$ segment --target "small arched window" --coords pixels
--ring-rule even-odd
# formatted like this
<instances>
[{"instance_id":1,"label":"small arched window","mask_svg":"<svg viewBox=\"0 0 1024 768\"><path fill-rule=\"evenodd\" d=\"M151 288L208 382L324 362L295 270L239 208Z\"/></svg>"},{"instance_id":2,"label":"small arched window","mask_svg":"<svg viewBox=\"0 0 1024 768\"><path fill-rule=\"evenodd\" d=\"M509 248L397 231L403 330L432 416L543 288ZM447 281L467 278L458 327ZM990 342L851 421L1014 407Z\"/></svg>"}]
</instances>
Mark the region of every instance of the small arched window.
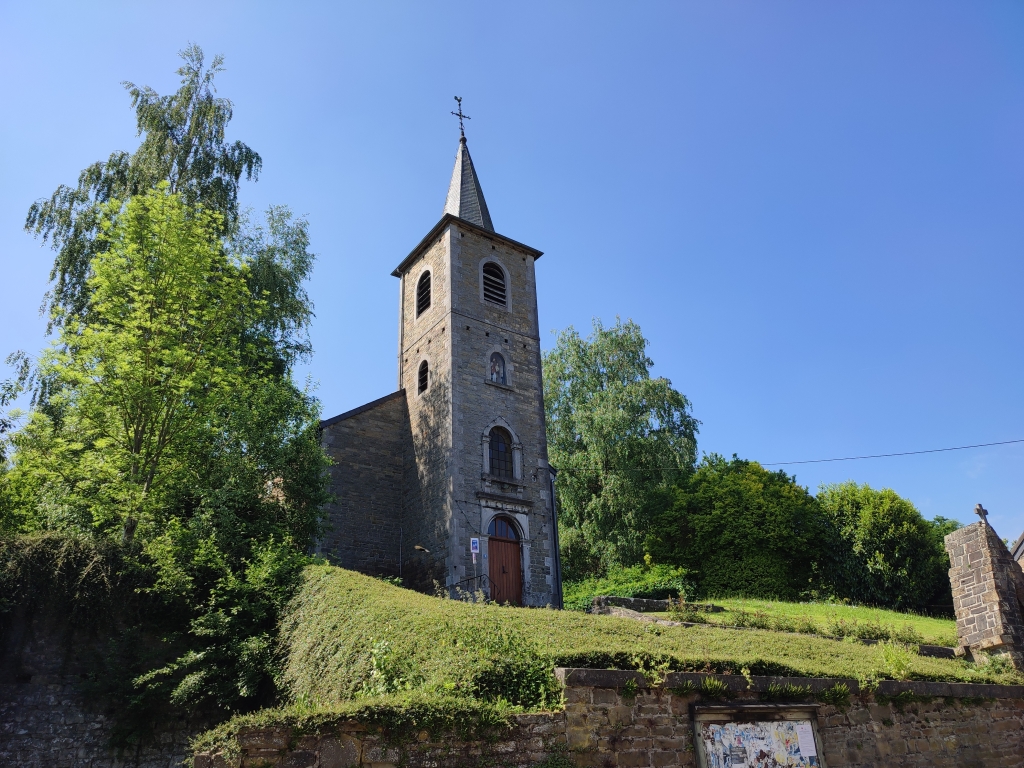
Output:
<instances>
[{"instance_id":1,"label":"small arched window","mask_svg":"<svg viewBox=\"0 0 1024 768\"><path fill-rule=\"evenodd\" d=\"M422 393L427 390L429 382L429 368L428 363L425 359L420 365L418 371L418 393Z\"/></svg>"},{"instance_id":2,"label":"small arched window","mask_svg":"<svg viewBox=\"0 0 1024 768\"><path fill-rule=\"evenodd\" d=\"M488 529L488 536L518 541L518 535L515 526L508 518L502 517L495 517L490 523Z\"/></svg>"},{"instance_id":3,"label":"small arched window","mask_svg":"<svg viewBox=\"0 0 1024 768\"><path fill-rule=\"evenodd\" d=\"M490 381L504 385L507 383L506 378L505 361L503 357L500 353L494 352L490 357Z\"/></svg>"},{"instance_id":4,"label":"small arched window","mask_svg":"<svg viewBox=\"0 0 1024 768\"><path fill-rule=\"evenodd\" d=\"M490 431L489 442L490 473L498 478L509 479L513 478L513 461L511 436L504 428L496 427Z\"/></svg>"},{"instance_id":5,"label":"small arched window","mask_svg":"<svg viewBox=\"0 0 1024 768\"><path fill-rule=\"evenodd\" d=\"M483 267L483 292L485 301L503 306L507 306L507 297L505 273L502 267L496 263L492 262L488 262Z\"/></svg>"},{"instance_id":6,"label":"small arched window","mask_svg":"<svg viewBox=\"0 0 1024 768\"><path fill-rule=\"evenodd\" d=\"M429 271L425 271L418 280L416 294L416 313L418 317L431 306L431 276Z\"/></svg>"}]
</instances>

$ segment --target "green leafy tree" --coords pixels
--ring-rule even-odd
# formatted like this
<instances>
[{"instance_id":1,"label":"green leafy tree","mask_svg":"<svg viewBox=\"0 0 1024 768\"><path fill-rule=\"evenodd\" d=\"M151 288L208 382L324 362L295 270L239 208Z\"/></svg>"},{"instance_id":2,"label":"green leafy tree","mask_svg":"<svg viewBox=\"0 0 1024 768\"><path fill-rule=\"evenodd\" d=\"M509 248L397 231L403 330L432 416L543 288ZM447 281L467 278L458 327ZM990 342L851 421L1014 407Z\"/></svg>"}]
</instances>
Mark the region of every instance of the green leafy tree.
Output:
<instances>
[{"instance_id":1,"label":"green leafy tree","mask_svg":"<svg viewBox=\"0 0 1024 768\"><path fill-rule=\"evenodd\" d=\"M696 458L696 435L699 422L690 414L690 402L664 378L650 376L653 361L646 354L647 343L637 323L619 321L608 329L595 319L593 334L584 340L573 327L559 334L555 348L543 356L543 373L549 456L558 473L557 490L566 560L565 577L571 581L612 564L631 565L642 560L644 539L650 530L652 505L660 490L677 483L691 472Z\"/></svg>"},{"instance_id":2,"label":"green leafy tree","mask_svg":"<svg viewBox=\"0 0 1024 768\"><path fill-rule=\"evenodd\" d=\"M240 221L238 193L240 178L256 179L263 164L259 155L243 142L226 140L226 128L234 110L231 101L215 96L214 77L222 70L223 58L217 55L207 69L202 50L193 44L180 54L185 64L178 70L182 87L171 96L161 96L152 89L125 82L135 112L138 134L144 138L135 153L118 151L82 170L76 187L61 185L50 198L35 202L28 211L25 229L51 241L57 253L50 277L55 284L48 298L54 312L50 325L80 317L89 305L87 289L89 268L94 257L106 247L106 240L99 236L104 204L112 200L125 201L164 182L189 208L201 204L204 210L221 214L216 226L219 234L230 235L237 231Z\"/></svg>"},{"instance_id":3,"label":"green leafy tree","mask_svg":"<svg viewBox=\"0 0 1024 768\"><path fill-rule=\"evenodd\" d=\"M684 566L695 581L699 592L708 596L737 595L795 600L810 588L814 558L819 546L821 515L814 497L784 471L770 472L756 462L710 454L702 459L692 477L669 491L647 544L655 561Z\"/></svg>"},{"instance_id":4,"label":"green leafy tree","mask_svg":"<svg viewBox=\"0 0 1024 768\"><path fill-rule=\"evenodd\" d=\"M822 486L817 496L827 525L823 540L820 578L824 588L834 595L868 604L917 611L951 609L952 601L947 572L949 565L942 538L959 524L941 517L929 523L912 504L890 489L878 490L849 481L844 483Z\"/></svg>"},{"instance_id":5,"label":"green leafy tree","mask_svg":"<svg viewBox=\"0 0 1024 768\"><path fill-rule=\"evenodd\" d=\"M87 282L89 321L73 318L63 323L57 341L41 356L40 375L57 385L47 413L37 410L16 442L18 466L32 468L42 489L60 488L58 506L64 510L65 523L106 533L116 528L129 543L139 522L151 527L157 520L157 511L166 507L168 489L187 479L187 452L217 424L217 415L230 409L246 380L238 331L248 327L246 313L260 314L258 302L251 302L245 279L246 265L231 264L218 235L220 215L202 210L188 216L179 196L154 192L133 198L122 211L117 201L107 204L98 239L107 245L93 260Z\"/></svg>"},{"instance_id":6,"label":"green leafy tree","mask_svg":"<svg viewBox=\"0 0 1024 768\"><path fill-rule=\"evenodd\" d=\"M318 531L319 511L328 498L325 477L327 461L319 445L317 402L291 382L292 340L305 332L304 324L274 316L310 317L310 305L276 309L270 292L253 293L252 269L275 269L253 256L231 252L225 243L220 213L189 205L165 183L124 203L113 200L101 208L98 228L103 245L90 264L84 292L89 302L80 316L61 319L57 338L40 358L39 372L54 384L46 404L33 410L24 428L15 432L4 494L22 531L53 530L113 540L123 546L132 568L140 569L160 610L150 616L167 639L166 658L112 665L112 681L132 674L130 702L212 703L229 711L267 702L275 677L274 624ZM264 237L263 259L275 260L272 231ZM291 285L276 295L304 296L300 286Z\"/></svg>"}]
</instances>

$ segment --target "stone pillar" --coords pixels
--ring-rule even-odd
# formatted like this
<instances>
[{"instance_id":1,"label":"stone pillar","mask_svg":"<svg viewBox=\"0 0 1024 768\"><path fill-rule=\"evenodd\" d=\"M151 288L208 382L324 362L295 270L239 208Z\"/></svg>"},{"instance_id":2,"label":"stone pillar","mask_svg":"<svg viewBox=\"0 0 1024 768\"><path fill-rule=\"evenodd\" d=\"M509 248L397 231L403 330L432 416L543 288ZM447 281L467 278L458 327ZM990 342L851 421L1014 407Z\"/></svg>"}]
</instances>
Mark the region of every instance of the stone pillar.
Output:
<instances>
[{"instance_id":1,"label":"stone pillar","mask_svg":"<svg viewBox=\"0 0 1024 768\"><path fill-rule=\"evenodd\" d=\"M967 655L980 661L979 650L991 654L1006 654L1017 670L1024 670L1024 574L1004 543L987 523L985 510L979 504L976 510L982 518L980 522L963 527L945 537L945 546L950 558L949 576L952 589L959 641L958 655Z\"/></svg>"}]
</instances>

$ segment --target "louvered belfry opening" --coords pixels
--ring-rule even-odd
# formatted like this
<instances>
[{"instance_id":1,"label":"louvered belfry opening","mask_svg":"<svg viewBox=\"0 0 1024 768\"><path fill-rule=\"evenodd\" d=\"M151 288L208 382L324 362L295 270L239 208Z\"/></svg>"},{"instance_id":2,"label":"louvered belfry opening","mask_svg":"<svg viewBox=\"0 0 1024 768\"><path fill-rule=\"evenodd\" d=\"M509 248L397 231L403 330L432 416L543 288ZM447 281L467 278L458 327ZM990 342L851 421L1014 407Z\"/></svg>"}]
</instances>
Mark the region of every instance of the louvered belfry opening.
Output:
<instances>
[{"instance_id":1,"label":"louvered belfry opening","mask_svg":"<svg viewBox=\"0 0 1024 768\"><path fill-rule=\"evenodd\" d=\"M484 299L489 302L503 306L507 306L507 299L505 273L501 266L493 262L489 262L483 266L483 285Z\"/></svg>"},{"instance_id":2,"label":"louvered belfry opening","mask_svg":"<svg viewBox=\"0 0 1024 768\"><path fill-rule=\"evenodd\" d=\"M427 361L423 361L419 366L418 375L418 393L423 393L427 389L429 381L429 367Z\"/></svg>"},{"instance_id":3,"label":"louvered belfry opening","mask_svg":"<svg viewBox=\"0 0 1024 768\"><path fill-rule=\"evenodd\" d=\"M489 452L490 468L491 474L499 478L511 479L513 475L512 446L511 437L507 431L499 427L495 427L490 431Z\"/></svg>"},{"instance_id":4,"label":"louvered belfry opening","mask_svg":"<svg viewBox=\"0 0 1024 768\"><path fill-rule=\"evenodd\" d=\"M431 304L431 276L429 271L423 274L418 281L416 295L416 312L418 316L428 309Z\"/></svg>"}]
</instances>

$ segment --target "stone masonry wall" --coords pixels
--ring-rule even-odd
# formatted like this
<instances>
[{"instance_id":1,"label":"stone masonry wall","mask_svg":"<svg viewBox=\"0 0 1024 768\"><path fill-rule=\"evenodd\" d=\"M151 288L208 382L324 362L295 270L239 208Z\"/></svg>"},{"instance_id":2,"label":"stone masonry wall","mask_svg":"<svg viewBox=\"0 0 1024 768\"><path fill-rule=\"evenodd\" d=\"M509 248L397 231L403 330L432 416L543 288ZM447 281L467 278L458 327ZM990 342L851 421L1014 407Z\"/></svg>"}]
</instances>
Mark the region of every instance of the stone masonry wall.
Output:
<instances>
[{"instance_id":1,"label":"stone masonry wall","mask_svg":"<svg viewBox=\"0 0 1024 768\"><path fill-rule=\"evenodd\" d=\"M562 752L581 768L655 768L696 765L692 708L708 704L759 705L770 684L809 686L815 693L837 684L835 680L717 676L730 690L729 698L709 700L693 693L675 693L688 682L699 687L707 675L671 674L661 686L651 687L639 673L617 670L556 670L565 687L565 712L520 716L513 731L494 742L462 742L422 731L414 742L390 749L356 723L348 722L313 736L298 736L282 728L250 729L238 735L239 754L231 757L219 752L197 754L195 768L247 768L258 765L278 765L290 768L343 768L350 766L373 768L459 768L478 765L529 766ZM1019 768L1024 765L1024 686L883 682L876 693L860 693L855 681L843 681L853 693L847 706L804 704L817 726L828 768L988 768ZM917 698L898 705L887 699L903 691Z\"/></svg>"},{"instance_id":2,"label":"stone masonry wall","mask_svg":"<svg viewBox=\"0 0 1024 768\"><path fill-rule=\"evenodd\" d=\"M520 528L523 571L523 599L528 606L553 603L555 552L544 418L534 263L536 252L455 219L448 219L402 269L400 291L400 336L399 379L407 394L415 467L406 466L406 487L419 489L418 510L406 505L406 522L416 540L431 552L420 555L449 588L488 589L487 525L496 514L504 513L516 520ZM515 478L500 482L485 470L485 433L497 423L512 432L519 460ZM507 275L508 307L501 307L482 301L482 264L490 259L502 265ZM495 351L505 358L508 381L503 385L489 381L489 357ZM416 315L416 288L422 276L430 272L431 307ZM431 370L427 392L418 392L418 371L424 360ZM480 538L481 555L474 565L469 545L472 537Z\"/></svg>"},{"instance_id":3,"label":"stone masonry wall","mask_svg":"<svg viewBox=\"0 0 1024 768\"><path fill-rule=\"evenodd\" d=\"M407 395L412 441L412 463L407 468L407 493L419 495L406 506L406 519L415 541L429 551L417 553L416 562L428 568L434 579L443 584L451 578L447 565L451 520L451 343L449 234L443 231L408 267L400 280L400 330L399 377ZM431 277L431 304L422 314L416 315L416 287L421 276L429 270ZM429 383L426 392L418 392L418 375L420 364L425 361L429 366Z\"/></svg>"},{"instance_id":4,"label":"stone masonry wall","mask_svg":"<svg viewBox=\"0 0 1024 768\"><path fill-rule=\"evenodd\" d=\"M543 400L540 347L536 293L535 253L479 230L454 223L451 228L453 358L452 387L454 472L452 477L454 513L451 570L457 581L488 573L487 527L494 516L502 513L517 521L522 538L523 602L527 605L543 606L554 602L552 513ZM500 481L487 473L484 461L488 429L496 424L509 430L520 449L520 459L515 478ZM506 308L482 300L482 266L495 261L506 272L507 304ZM499 352L506 362L506 385L489 380L490 355ZM481 555L474 569L469 539L480 537Z\"/></svg>"},{"instance_id":5,"label":"stone masonry wall","mask_svg":"<svg viewBox=\"0 0 1024 768\"><path fill-rule=\"evenodd\" d=\"M230 757L218 752L196 754L193 768L247 768L259 766L280 766L290 768L424 768L463 768L471 766L532 766L542 761L565 744L564 716L560 712L518 716L516 727L496 740L456 741L421 731L415 741L398 746L390 745L357 722L349 721L315 735L297 735L285 728L252 728L238 733L239 755Z\"/></svg>"},{"instance_id":6,"label":"stone masonry wall","mask_svg":"<svg viewBox=\"0 0 1024 768\"><path fill-rule=\"evenodd\" d=\"M164 723L146 744L119 752L110 746L116 723L83 693L82 680L91 667L92 657L103 637L68 628L66 617L18 614L6 617L0 639L0 766L15 768L178 768L189 753L189 740L211 724L173 719Z\"/></svg>"},{"instance_id":7,"label":"stone masonry wall","mask_svg":"<svg viewBox=\"0 0 1024 768\"><path fill-rule=\"evenodd\" d=\"M944 537L951 564L949 574L957 620L957 629L962 652L973 654L979 651L1008 654L1016 667L1024 671L1024 574L1004 543L986 521L963 527Z\"/></svg>"},{"instance_id":8,"label":"stone masonry wall","mask_svg":"<svg viewBox=\"0 0 1024 768\"><path fill-rule=\"evenodd\" d=\"M408 560L413 544L405 541L403 526L403 494L405 451L410 442L408 415L404 392L399 391L361 408L322 423L322 442L333 463L330 469L330 491L336 498L325 510L328 528L317 550L339 566L369 574L399 575L401 554Z\"/></svg>"}]
</instances>

